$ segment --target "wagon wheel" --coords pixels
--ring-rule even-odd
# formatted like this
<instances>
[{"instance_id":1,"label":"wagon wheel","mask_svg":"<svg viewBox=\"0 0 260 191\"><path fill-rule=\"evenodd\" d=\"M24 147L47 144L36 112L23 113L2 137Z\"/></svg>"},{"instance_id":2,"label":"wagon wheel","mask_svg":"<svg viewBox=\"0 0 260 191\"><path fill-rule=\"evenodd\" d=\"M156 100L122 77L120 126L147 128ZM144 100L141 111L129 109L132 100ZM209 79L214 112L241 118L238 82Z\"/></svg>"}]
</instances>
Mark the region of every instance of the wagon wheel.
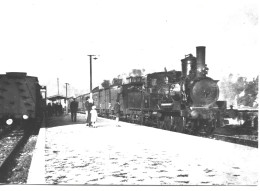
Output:
<instances>
[{"instance_id":1,"label":"wagon wheel","mask_svg":"<svg viewBox=\"0 0 260 191\"><path fill-rule=\"evenodd\" d=\"M175 128L176 132L182 132L180 133L184 132L185 123L185 119L182 117L175 117L174 124L175 124Z\"/></svg>"},{"instance_id":2,"label":"wagon wheel","mask_svg":"<svg viewBox=\"0 0 260 191\"><path fill-rule=\"evenodd\" d=\"M166 130L170 130L171 128L171 120L170 116L165 116L164 119L163 123L163 127L162 128Z\"/></svg>"},{"instance_id":3,"label":"wagon wheel","mask_svg":"<svg viewBox=\"0 0 260 191\"><path fill-rule=\"evenodd\" d=\"M157 117L156 118L157 122L157 126L155 126L159 129L163 129L164 125L164 121L163 117L161 113L157 113Z\"/></svg>"},{"instance_id":4,"label":"wagon wheel","mask_svg":"<svg viewBox=\"0 0 260 191\"><path fill-rule=\"evenodd\" d=\"M170 124L169 131L177 131L175 130L174 117L170 116L170 117L169 121L170 120L169 124L170 122L169 126Z\"/></svg>"},{"instance_id":5,"label":"wagon wheel","mask_svg":"<svg viewBox=\"0 0 260 191\"><path fill-rule=\"evenodd\" d=\"M163 129L164 125L164 121L161 121L161 120L157 118L157 128L159 129Z\"/></svg>"},{"instance_id":6,"label":"wagon wheel","mask_svg":"<svg viewBox=\"0 0 260 191\"><path fill-rule=\"evenodd\" d=\"M189 128L190 134L195 135L197 135L200 129L200 124L198 119L194 119L196 120L191 120L190 125L190 130Z\"/></svg>"},{"instance_id":7,"label":"wagon wheel","mask_svg":"<svg viewBox=\"0 0 260 191\"><path fill-rule=\"evenodd\" d=\"M207 121L204 125L204 129L207 135L211 135L215 129L216 128L216 124L217 124L216 120L212 119L214 120Z\"/></svg>"}]
</instances>

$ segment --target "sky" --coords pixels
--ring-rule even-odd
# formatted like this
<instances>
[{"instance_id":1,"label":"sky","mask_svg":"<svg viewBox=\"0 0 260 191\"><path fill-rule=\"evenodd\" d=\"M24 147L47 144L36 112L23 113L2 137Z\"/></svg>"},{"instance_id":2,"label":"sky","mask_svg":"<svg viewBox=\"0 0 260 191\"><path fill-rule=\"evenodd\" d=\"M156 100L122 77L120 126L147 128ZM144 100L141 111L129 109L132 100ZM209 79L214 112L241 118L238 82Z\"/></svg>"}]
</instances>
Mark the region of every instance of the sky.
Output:
<instances>
[{"instance_id":1,"label":"sky","mask_svg":"<svg viewBox=\"0 0 260 191\"><path fill-rule=\"evenodd\" d=\"M38 76L40 84L47 85L49 97L58 93L57 78L59 79L59 94L65 95L65 83L69 83L68 94L74 94L73 89L80 91L87 92L90 86L89 54L96 55L98 59L92 61L93 87L99 86L105 80L111 80L121 74L128 73L133 69L145 69L146 73L163 71L165 67L169 70L181 70L181 60L185 55L191 53L196 56L196 46L206 46L206 63L209 68L209 76L215 79L221 79L230 73L237 74L250 78L259 76L259 58L257 53L259 28L258 21L258 13L259 9L257 0L180 0L99 0L15 0L2 0L0 4L0 73L13 72L27 72L28 76Z\"/></svg>"}]
</instances>

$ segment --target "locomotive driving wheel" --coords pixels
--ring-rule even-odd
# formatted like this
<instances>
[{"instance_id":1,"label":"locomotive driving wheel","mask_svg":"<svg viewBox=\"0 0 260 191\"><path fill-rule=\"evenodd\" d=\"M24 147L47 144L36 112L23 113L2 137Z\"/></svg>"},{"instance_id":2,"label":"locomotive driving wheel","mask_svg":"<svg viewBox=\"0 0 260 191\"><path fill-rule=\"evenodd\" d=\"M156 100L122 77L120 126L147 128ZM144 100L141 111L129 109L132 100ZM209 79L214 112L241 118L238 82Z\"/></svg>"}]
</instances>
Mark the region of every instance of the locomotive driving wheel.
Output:
<instances>
[{"instance_id":1,"label":"locomotive driving wheel","mask_svg":"<svg viewBox=\"0 0 260 191\"><path fill-rule=\"evenodd\" d=\"M167 130L171 130L171 120L170 116L165 116L164 118L163 129Z\"/></svg>"},{"instance_id":2,"label":"locomotive driving wheel","mask_svg":"<svg viewBox=\"0 0 260 191\"><path fill-rule=\"evenodd\" d=\"M184 132L185 124L186 121L185 118L181 117L175 117L174 120L174 128L176 132L182 132L180 133Z\"/></svg>"},{"instance_id":3,"label":"locomotive driving wheel","mask_svg":"<svg viewBox=\"0 0 260 191\"><path fill-rule=\"evenodd\" d=\"M217 125L217 121L215 119L211 119L213 120L210 120L206 122L205 122L204 126L204 130L208 136L209 135L212 134L215 129Z\"/></svg>"}]
</instances>

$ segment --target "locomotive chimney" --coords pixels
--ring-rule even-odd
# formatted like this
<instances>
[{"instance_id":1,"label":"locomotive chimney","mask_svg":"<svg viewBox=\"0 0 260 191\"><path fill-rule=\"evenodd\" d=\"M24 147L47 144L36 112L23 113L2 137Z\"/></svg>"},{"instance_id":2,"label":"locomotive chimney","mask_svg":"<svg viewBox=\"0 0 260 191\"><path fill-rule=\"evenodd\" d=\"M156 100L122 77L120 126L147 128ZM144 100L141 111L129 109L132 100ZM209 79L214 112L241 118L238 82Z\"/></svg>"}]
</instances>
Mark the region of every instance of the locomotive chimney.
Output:
<instances>
[{"instance_id":1,"label":"locomotive chimney","mask_svg":"<svg viewBox=\"0 0 260 191\"><path fill-rule=\"evenodd\" d=\"M182 77L186 77L187 75L187 64L185 59L183 59L181 60L182 64Z\"/></svg>"},{"instance_id":2,"label":"locomotive chimney","mask_svg":"<svg viewBox=\"0 0 260 191\"><path fill-rule=\"evenodd\" d=\"M205 61L205 48L207 47L203 46L198 46L197 48L196 46L196 51L197 67L196 75L197 77L201 77L203 76L202 71L205 67L206 66Z\"/></svg>"}]
</instances>

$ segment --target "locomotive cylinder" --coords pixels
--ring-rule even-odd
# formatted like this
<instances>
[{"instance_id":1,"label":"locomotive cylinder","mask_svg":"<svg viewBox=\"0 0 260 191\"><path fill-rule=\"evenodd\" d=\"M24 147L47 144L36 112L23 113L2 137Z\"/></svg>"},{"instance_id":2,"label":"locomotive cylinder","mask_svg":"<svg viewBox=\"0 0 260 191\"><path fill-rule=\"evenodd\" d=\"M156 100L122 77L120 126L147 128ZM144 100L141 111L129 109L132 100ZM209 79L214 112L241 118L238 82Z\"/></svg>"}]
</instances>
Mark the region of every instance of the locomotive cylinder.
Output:
<instances>
[{"instance_id":1,"label":"locomotive cylinder","mask_svg":"<svg viewBox=\"0 0 260 191\"><path fill-rule=\"evenodd\" d=\"M200 46L196 47L196 53L197 65L196 76L198 77L202 77L202 71L205 67L206 66L205 61L205 51L206 47L204 46Z\"/></svg>"}]
</instances>

